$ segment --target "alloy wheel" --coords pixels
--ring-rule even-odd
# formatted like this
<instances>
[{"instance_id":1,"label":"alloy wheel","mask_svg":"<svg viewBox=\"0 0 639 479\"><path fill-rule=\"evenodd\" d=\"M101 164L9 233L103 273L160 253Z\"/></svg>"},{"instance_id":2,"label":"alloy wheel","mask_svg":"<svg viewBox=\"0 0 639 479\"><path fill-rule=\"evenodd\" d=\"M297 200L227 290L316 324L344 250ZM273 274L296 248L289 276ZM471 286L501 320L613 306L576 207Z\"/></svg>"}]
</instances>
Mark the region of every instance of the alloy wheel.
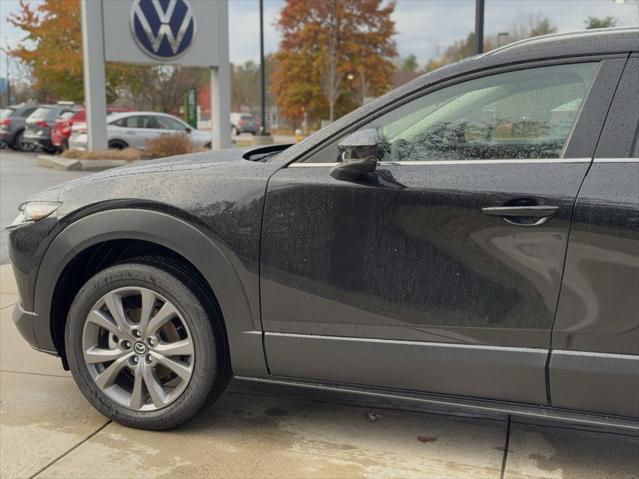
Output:
<instances>
[{"instance_id":1,"label":"alloy wheel","mask_svg":"<svg viewBox=\"0 0 639 479\"><path fill-rule=\"evenodd\" d=\"M184 319L176 307L161 295L149 289L140 287L126 287L111 291L98 300L91 309L84 324L82 339L82 350L86 366L97 387L111 399L121 405L137 411L151 411L163 408L177 400L187 387L193 373L195 358L192 336Z\"/></svg>"},{"instance_id":2,"label":"alloy wheel","mask_svg":"<svg viewBox=\"0 0 639 479\"><path fill-rule=\"evenodd\" d=\"M32 143L26 142L22 133L20 133L17 139L17 147L19 151L27 152L31 152L35 150L36 146Z\"/></svg>"}]
</instances>

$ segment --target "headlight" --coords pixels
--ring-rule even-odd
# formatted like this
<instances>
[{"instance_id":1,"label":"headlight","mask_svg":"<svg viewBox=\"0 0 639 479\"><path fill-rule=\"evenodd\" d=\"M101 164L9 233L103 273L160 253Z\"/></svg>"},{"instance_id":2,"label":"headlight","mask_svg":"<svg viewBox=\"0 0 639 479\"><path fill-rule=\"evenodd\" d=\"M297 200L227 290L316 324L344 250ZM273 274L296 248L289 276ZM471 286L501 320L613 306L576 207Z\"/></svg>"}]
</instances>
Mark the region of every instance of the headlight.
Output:
<instances>
[{"instance_id":1,"label":"headlight","mask_svg":"<svg viewBox=\"0 0 639 479\"><path fill-rule=\"evenodd\" d=\"M20 205L19 209L20 213L13 222L7 229L14 229L26 224L36 222L49 216L55 212L62 204L58 202L43 202L37 201L35 202L27 202Z\"/></svg>"}]
</instances>

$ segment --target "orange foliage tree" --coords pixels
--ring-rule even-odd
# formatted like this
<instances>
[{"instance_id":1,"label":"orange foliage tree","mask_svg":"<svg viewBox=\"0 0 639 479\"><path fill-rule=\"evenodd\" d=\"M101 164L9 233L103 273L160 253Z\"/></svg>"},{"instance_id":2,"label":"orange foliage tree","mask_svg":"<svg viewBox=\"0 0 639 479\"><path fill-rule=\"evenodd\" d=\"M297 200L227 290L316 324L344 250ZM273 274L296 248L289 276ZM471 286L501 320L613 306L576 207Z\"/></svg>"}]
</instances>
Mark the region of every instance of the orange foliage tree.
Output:
<instances>
[{"instance_id":1,"label":"orange foliage tree","mask_svg":"<svg viewBox=\"0 0 639 479\"><path fill-rule=\"evenodd\" d=\"M391 59L398 55L394 39L394 22L391 17L395 7L394 1L383 6L383 0L322 0L309 2L305 0L287 0L276 25L282 33L280 48L275 57L276 64L271 88L276 97L280 113L291 119L300 120L306 112L311 120L326 118L331 120L346 113L363 102L365 97L382 94L390 88L395 67Z\"/></svg>"},{"instance_id":2,"label":"orange foliage tree","mask_svg":"<svg viewBox=\"0 0 639 479\"><path fill-rule=\"evenodd\" d=\"M34 89L39 92L40 100L49 101L60 99L65 100L82 101L84 97L81 23L80 4L79 0L46 0L34 7L27 0L20 0L20 10L16 13L10 14L8 20L12 24L26 33L25 37L21 43L11 48L7 52L28 67L32 77ZM128 79L134 80L136 73L135 69L124 65L108 64L106 73L108 102L116 99L119 86Z\"/></svg>"}]
</instances>

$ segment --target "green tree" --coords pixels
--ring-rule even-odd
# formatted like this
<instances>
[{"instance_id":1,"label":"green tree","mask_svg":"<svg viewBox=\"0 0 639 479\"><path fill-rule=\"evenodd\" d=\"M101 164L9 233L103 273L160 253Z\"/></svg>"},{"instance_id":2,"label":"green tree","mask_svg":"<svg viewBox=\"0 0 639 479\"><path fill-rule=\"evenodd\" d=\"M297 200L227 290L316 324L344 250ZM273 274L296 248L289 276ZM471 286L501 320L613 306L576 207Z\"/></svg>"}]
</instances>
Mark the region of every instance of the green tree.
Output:
<instances>
[{"instance_id":1,"label":"green tree","mask_svg":"<svg viewBox=\"0 0 639 479\"><path fill-rule=\"evenodd\" d=\"M553 25L547 17L545 17L532 26L528 35L528 37L533 37L555 33L557 32L557 27Z\"/></svg>"},{"instance_id":2,"label":"green tree","mask_svg":"<svg viewBox=\"0 0 639 479\"><path fill-rule=\"evenodd\" d=\"M418 70L419 66L415 55L411 53L405 58L403 60L401 68L404 71L414 72Z\"/></svg>"},{"instance_id":3,"label":"green tree","mask_svg":"<svg viewBox=\"0 0 639 479\"><path fill-rule=\"evenodd\" d=\"M249 107L252 111L259 103L259 92L260 70L259 64L250 60L240 65L233 65L231 80L231 106L233 111L241 111L242 107Z\"/></svg>"},{"instance_id":4,"label":"green tree","mask_svg":"<svg viewBox=\"0 0 639 479\"><path fill-rule=\"evenodd\" d=\"M608 16L604 18L600 18L589 16L584 22L586 26L584 27L587 29L595 29L613 27L617 26L617 19L611 16Z\"/></svg>"}]
</instances>

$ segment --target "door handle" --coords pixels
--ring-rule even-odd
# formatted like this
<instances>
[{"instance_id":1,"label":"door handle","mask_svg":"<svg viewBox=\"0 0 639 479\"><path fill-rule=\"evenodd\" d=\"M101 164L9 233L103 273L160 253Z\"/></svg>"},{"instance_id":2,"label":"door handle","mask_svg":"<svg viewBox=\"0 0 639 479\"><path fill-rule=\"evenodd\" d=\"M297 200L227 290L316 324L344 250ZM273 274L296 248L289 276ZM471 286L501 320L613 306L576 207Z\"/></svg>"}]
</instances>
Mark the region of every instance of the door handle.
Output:
<instances>
[{"instance_id":1,"label":"door handle","mask_svg":"<svg viewBox=\"0 0 639 479\"><path fill-rule=\"evenodd\" d=\"M549 217L553 215L557 212L558 208L557 206L502 206L498 207L488 207L482 208L482 213L493 216L510 217L519 217L542 218Z\"/></svg>"},{"instance_id":2,"label":"door handle","mask_svg":"<svg viewBox=\"0 0 639 479\"><path fill-rule=\"evenodd\" d=\"M519 226L538 226L543 224L547 221L558 211L559 207L553 206L525 205L527 206L510 206L488 207L482 208L482 213L492 216L500 216L505 222Z\"/></svg>"}]
</instances>

